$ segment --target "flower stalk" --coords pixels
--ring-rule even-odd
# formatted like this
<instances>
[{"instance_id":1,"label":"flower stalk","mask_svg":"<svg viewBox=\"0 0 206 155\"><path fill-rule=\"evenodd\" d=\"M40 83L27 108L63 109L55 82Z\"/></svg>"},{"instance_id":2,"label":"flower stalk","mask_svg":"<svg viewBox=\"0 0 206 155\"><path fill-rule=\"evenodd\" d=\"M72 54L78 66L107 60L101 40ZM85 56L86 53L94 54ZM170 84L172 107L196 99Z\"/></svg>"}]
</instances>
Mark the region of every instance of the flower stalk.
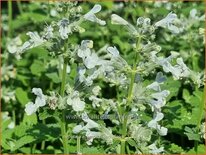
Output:
<instances>
[{"instance_id":1,"label":"flower stalk","mask_svg":"<svg viewBox=\"0 0 206 155\"><path fill-rule=\"evenodd\" d=\"M128 92L127 103L130 104L131 104L132 98L132 94L134 85L136 72L131 71L133 72L131 72L131 76L130 80L131 79ZM136 66L138 58L138 51L140 47L141 40L141 36L140 35L137 41L135 60L134 61L132 70L136 70ZM129 116L125 115L123 119L122 128L123 129L122 132L122 138L124 139L126 137L127 133L127 120L128 118L127 117ZM121 141L121 154L125 154L125 141Z\"/></svg>"},{"instance_id":2,"label":"flower stalk","mask_svg":"<svg viewBox=\"0 0 206 155\"><path fill-rule=\"evenodd\" d=\"M81 136L77 136L77 154L81 154Z\"/></svg>"},{"instance_id":3,"label":"flower stalk","mask_svg":"<svg viewBox=\"0 0 206 155\"><path fill-rule=\"evenodd\" d=\"M66 129L66 122L65 115L66 111L64 110L63 109L62 115L61 130L62 140L63 142L64 154L68 154L69 153L68 146L68 139ZM60 92L60 94L63 98L64 94L66 81L66 76L67 64L64 59L64 62L62 74L62 80Z\"/></svg>"}]
</instances>

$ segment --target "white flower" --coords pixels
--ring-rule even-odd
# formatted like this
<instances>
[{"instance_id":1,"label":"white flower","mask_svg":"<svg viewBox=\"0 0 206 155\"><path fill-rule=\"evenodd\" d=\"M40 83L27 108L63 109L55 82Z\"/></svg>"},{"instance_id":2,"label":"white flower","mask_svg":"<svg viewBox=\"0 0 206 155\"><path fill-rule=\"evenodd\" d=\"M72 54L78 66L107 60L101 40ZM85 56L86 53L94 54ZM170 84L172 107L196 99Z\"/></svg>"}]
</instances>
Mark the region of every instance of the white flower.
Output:
<instances>
[{"instance_id":1,"label":"white flower","mask_svg":"<svg viewBox=\"0 0 206 155\"><path fill-rule=\"evenodd\" d=\"M29 42L31 43L30 48L36 47L44 43L46 41L44 40L39 36L37 32L28 32L27 34L30 38Z\"/></svg>"},{"instance_id":2,"label":"white flower","mask_svg":"<svg viewBox=\"0 0 206 155\"><path fill-rule=\"evenodd\" d=\"M177 15L174 13L170 12L165 18L155 23L155 26L160 27L166 28L170 30L170 31L174 33L178 33L182 30L181 29L174 25L175 20L177 20Z\"/></svg>"},{"instance_id":3,"label":"white flower","mask_svg":"<svg viewBox=\"0 0 206 155\"><path fill-rule=\"evenodd\" d=\"M85 107L85 102L81 101L79 97L79 93L77 91L73 91L75 92L72 92L72 95L71 93L67 100L67 104L72 106L72 109L77 112L79 111L83 111Z\"/></svg>"},{"instance_id":4,"label":"white flower","mask_svg":"<svg viewBox=\"0 0 206 155\"><path fill-rule=\"evenodd\" d=\"M163 152L164 150L164 148L163 147L157 148L155 143L152 144L147 147L150 149L149 153L155 154L159 154Z\"/></svg>"},{"instance_id":5,"label":"white flower","mask_svg":"<svg viewBox=\"0 0 206 155\"><path fill-rule=\"evenodd\" d=\"M123 25L129 25L129 23L125 20L119 16L115 14L112 14L111 17L111 22L112 24Z\"/></svg>"},{"instance_id":6,"label":"white flower","mask_svg":"<svg viewBox=\"0 0 206 155\"><path fill-rule=\"evenodd\" d=\"M11 54L16 53L20 50L20 48L21 44L22 46L22 41L20 37L19 36L9 41L9 44L7 46L9 53L13 53Z\"/></svg>"},{"instance_id":7,"label":"white flower","mask_svg":"<svg viewBox=\"0 0 206 155\"><path fill-rule=\"evenodd\" d=\"M28 102L25 106L25 111L27 115L31 115L36 112L38 108L37 105L36 105L32 102Z\"/></svg>"},{"instance_id":8,"label":"white flower","mask_svg":"<svg viewBox=\"0 0 206 155\"><path fill-rule=\"evenodd\" d=\"M86 130L94 128L99 128L99 124L98 124L89 118L87 114L85 113L83 113L82 116L83 121L87 123L84 127L85 131Z\"/></svg>"},{"instance_id":9,"label":"white flower","mask_svg":"<svg viewBox=\"0 0 206 155\"><path fill-rule=\"evenodd\" d=\"M39 107L45 106L46 104L46 99L44 94L43 94L41 89L39 88L34 88L33 87L32 92L37 96L35 100L35 105L37 105Z\"/></svg>"},{"instance_id":10,"label":"white flower","mask_svg":"<svg viewBox=\"0 0 206 155\"><path fill-rule=\"evenodd\" d=\"M101 87L100 86L96 86L92 89L92 93L96 96L100 93Z\"/></svg>"},{"instance_id":11,"label":"white flower","mask_svg":"<svg viewBox=\"0 0 206 155\"><path fill-rule=\"evenodd\" d=\"M119 56L119 52L115 46L113 47L109 47L108 46L107 51L109 51L111 55L112 54L113 57L118 57Z\"/></svg>"},{"instance_id":12,"label":"white flower","mask_svg":"<svg viewBox=\"0 0 206 155\"><path fill-rule=\"evenodd\" d=\"M73 101L72 106L73 110L78 112L79 111L83 111L85 107L85 102L81 101L80 98L75 98L71 101Z\"/></svg>"},{"instance_id":13,"label":"white flower","mask_svg":"<svg viewBox=\"0 0 206 155\"><path fill-rule=\"evenodd\" d=\"M91 54L91 50L90 50L93 46L93 41L91 40L83 40L81 43L81 45L77 52L77 54L80 58L84 59Z\"/></svg>"},{"instance_id":14,"label":"white flower","mask_svg":"<svg viewBox=\"0 0 206 155\"><path fill-rule=\"evenodd\" d=\"M151 94L151 97L154 99L150 100L150 104L157 109L161 109L161 107L163 107L166 103L166 97L171 93L167 90L166 90L156 93Z\"/></svg>"},{"instance_id":15,"label":"white flower","mask_svg":"<svg viewBox=\"0 0 206 155\"><path fill-rule=\"evenodd\" d=\"M82 125L78 125L74 127L72 131L73 131L73 133L77 134L83 130L83 126Z\"/></svg>"},{"instance_id":16,"label":"white flower","mask_svg":"<svg viewBox=\"0 0 206 155\"><path fill-rule=\"evenodd\" d=\"M194 19L198 19L197 15L196 17L197 11L194 7L190 12L190 17Z\"/></svg>"},{"instance_id":17,"label":"white flower","mask_svg":"<svg viewBox=\"0 0 206 155\"><path fill-rule=\"evenodd\" d=\"M42 107L46 105L46 98L44 94L43 94L41 89L39 88L33 88L32 90L32 94L33 93L37 96L35 100L35 103L31 102L27 103L25 106L25 112L28 114L26 115L30 115L34 113L38 110L39 107Z\"/></svg>"},{"instance_id":18,"label":"white flower","mask_svg":"<svg viewBox=\"0 0 206 155\"><path fill-rule=\"evenodd\" d=\"M101 25L105 25L106 23L106 22L98 18L97 18L95 14L101 11L101 5L97 4L89 11L89 12L84 15L84 19L94 22L99 23Z\"/></svg>"},{"instance_id":19,"label":"white flower","mask_svg":"<svg viewBox=\"0 0 206 155\"><path fill-rule=\"evenodd\" d=\"M166 135L167 133L167 131L168 129L164 127L161 127L158 123L158 121L162 120L164 116L164 114L160 112L156 112L155 117L148 123L148 127L156 129L158 133L162 136Z\"/></svg>"},{"instance_id":20,"label":"white flower","mask_svg":"<svg viewBox=\"0 0 206 155\"><path fill-rule=\"evenodd\" d=\"M89 69L91 69L98 65L101 65L102 60L100 59L96 53L92 53L90 49L91 48L93 47L93 41L89 40L83 40L81 43L81 45L77 52L77 54L81 59L82 57L85 66Z\"/></svg>"},{"instance_id":21,"label":"white flower","mask_svg":"<svg viewBox=\"0 0 206 155\"><path fill-rule=\"evenodd\" d=\"M45 32L44 37L47 39L49 39L53 37L53 27L50 25L45 28Z\"/></svg>"},{"instance_id":22,"label":"white flower","mask_svg":"<svg viewBox=\"0 0 206 155\"><path fill-rule=\"evenodd\" d=\"M44 39L39 36L37 32L28 32L27 34L30 38L30 40L25 42L20 49L19 54L20 52L20 54L29 49L42 45L45 41Z\"/></svg>"},{"instance_id":23,"label":"white flower","mask_svg":"<svg viewBox=\"0 0 206 155\"><path fill-rule=\"evenodd\" d=\"M84 82L86 78L85 76L86 70L87 69L79 69L78 72L78 76L79 74L78 78L80 82Z\"/></svg>"},{"instance_id":24,"label":"white flower","mask_svg":"<svg viewBox=\"0 0 206 155\"><path fill-rule=\"evenodd\" d=\"M92 53L91 55L85 58L84 63L87 68L90 69L94 68L96 66L102 64L100 63L101 61L99 58L96 53Z\"/></svg>"},{"instance_id":25,"label":"white flower","mask_svg":"<svg viewBox=\"0 0 206 155\"><path fill-rule=\"evenodd\" d=\"M64 18L57 23L57 24L59 27L59 32L62 39L67 39L68 38L68 34L71 33L71 28L69 26L69 20L65 18Z\"/></svg>"},{"instance_id":26,"label":"white flower","mask_svg":"<svg viewBox=\"0 0 206 155\"><path fill-rule=\"evenodd\" d=\"M160 84L159 83L155 81L156 82L154 82L146 87L147 89L151 89L157 91L161 91Z\"/></svg>"},{"instance_id":27,"label":"white flower","mask_svg":"<svg viewBox=\"0 0 206 155\"><path fill-rule=\"evenodd\" d=\"M102 135L101 134L100 132L91 131L89 130L86 132L87 142L86 141L87 145L92 145L93 140L94 138L98 138Z\"/></svg>"}]
</instances>

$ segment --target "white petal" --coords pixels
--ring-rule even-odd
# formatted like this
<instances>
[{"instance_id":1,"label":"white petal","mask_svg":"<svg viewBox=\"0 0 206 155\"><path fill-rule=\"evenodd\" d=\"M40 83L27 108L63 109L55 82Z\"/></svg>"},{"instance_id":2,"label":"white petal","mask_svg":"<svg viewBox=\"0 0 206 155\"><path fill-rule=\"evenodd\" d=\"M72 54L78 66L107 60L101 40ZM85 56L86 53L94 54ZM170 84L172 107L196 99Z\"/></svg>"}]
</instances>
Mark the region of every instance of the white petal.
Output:
<instances>
[{"instance_id":1,"label":"white petal","mask_svg":"<svg viewBox=\"0 0 206 155\"><path fill-rule=\"evenodd\" d=\"M119 56L119 52L115 46L113 47L108 47L107 50L108 51L113 55L111 56L118 57Z\"/></svg>"},{"instance_id":2,"label":"white petal","mask_svg":"<svg viewBox=\"0 0 206 155\"><path fill-rule=\"evenodd\" d=\"M172 27L169 25L173 24L174 20L177 19L177 15L171 12L165 17L165 18L155 23L155 26L159 27L168 28L169 26ZM174 29L175 32L175 28L173 27L169 29Z\"/></svg>"},{"instance_id":3,"label":"white petal","mask_svg":"<svg viewBox=\"0 0 206 155\"><path fill-rule=\"evenodd\" d=\"M72 131L74 131L72 132L76 134L82 131L83 130L83 126L82 125L78 125L74 127Z\"/></svg>"},{"instance_id":4,"label":"white petal","mask_svg":"<svg viewBox=\"0 0 206 155\"><path fill-rule=\"evenodd\" d=\"M196 9L192 9L190 12L190 17L195 18L196 18L197 10Z\"/></svg>"},{"instance_id":5,"label":"white petal","mask_svg":"<svg viewBox=\"0 0 206 155\"><path fill-rule=\"evenodd\" d=\"M76 98L71 101L73 101L72 106L73 110L78 112L79 111L83 111L85 107L85 102L82 101L78 98Z\"/></svg>"},{"instance_id":6,"label":"white petal","mask_svg":"<svg viewBox=\"0 0 206 155\"><path fill-rule=\"evenodd\" d=\"M85 66L89 69L91 69L95 67L97 64L98 66L100 61L96 53L92 53L92 55L86 58L84 61Z\"/></svg>"},{"instance_id":7,"label":"white petal","mask_svg":"<svg viewBox=\"0 0 206 155\"><path fill-rule=\"evenodd\" d=\"M112 14L111 17L111 22L112 24L123 25L129 25L129 23L121 17L115 14Z\"/></svg>"},{"instance_id":8,"label":"white petal","mask_svg":"<svg viewBox=\"0 0 206 155\"><path fill-rule=\"evenodd\" d=\"M168 29L173 33L176 34L180 33L180 29L177 27L173 25L168 25Z\"/></svg>"},{"instance_id":9,"label":"white petal","mask_svg":"<svg viewBox=\"0 0 206 155\"><path fill-rule=\"evenodd\" d=\"M45 97L36 97L35 101L35 105L39 107L42 107L46 105L46 101Z\"/></svg>"},{"instance_id":10,"label":"white petal","mask_svg":"<svg viewBox=\"0 0 206 155\"><path fill-rule=\"evenodd\" d=\"M102 9L101 5L97 4L93 5L95 6L85 15L90 14L95 14L101 11L101 7Z\"/></svg>"},{"instance_id":11,"label":"white petal","mask_svg":"<svg viewBox=\"0 0 206 155\"><path fill-rule=\"evenodd\" d=\"M95 14L99 12L100 10L101 12L101 5L97 4L88 12L88 13L84 15L84 17L85 19L90 21L99 23L101 25L105 25L106 23L106 22L96 17Z\"/></svg>"},{"instance_id":12,"label":"white petal","mask_svg":"<svg viewBox=\"0 0 206 155\"><path fill-rule=\"evenodd\" d=\"M38 96L42 96L43 94L41 88L33 88L32 90L32 94L33 93Z\"/></svg>"},{"instance_id":13,"label":"white petal","mask_svg":"<svg viewBox=\"0 0 206 155\"><path fill-rule=\"evenodd\" d=\"M157 132L162 136L163 136L167 135L168 129L164 127L161 127L159 124L157 127Z\"/></svg>"},{"instance_id":14,"label":"white petal","mask_svg":"<svg viewBox=\"0 0 206 155\"><path fill-rule=\"evenodd\" d=\"M99 124L98 124L89 118L87 114L85 113L83 113L82 116L83 121L88 123L86 124L85 129L98 128L99 126Z\"/></svg>"},{"instance_id":15,"label":"white petal","mask_svg":"<svg viewBox=\"0 0 206 155\"><path fill-rule=\"evenodd\" d=\"M159 121L163 119L164 115L163 113L159 112L157 112L155 119L157 121Z\"/></svg>"},{"instance_id":16,"label":"white petal","mask_svg":"<svg viewBox=\"0 0 206 155\"><path fill-rule=\"evenodd\" d=\"M41 107L46 105L46 99L43 93L42 92L41 88L33 88L32 91L37 97L36 96L35 102L36 106Z\"/></svg>"},{"instance_id":17,"label":"white petal","mask_svg":"<svg viewBox=\"0 0 206 155\"><path fill-rule=\"evenodd\" d=\"M25 111L27 115L31 115L36 112L38 108L33 102L30 102L26 104L25 107Z\"/></svg>"},{"instance_id":18,"label":"white petal","mask_svg":"<svg viewBox=\"0 0 206 155\"><path fill-rule=\"evenodd\" d=\"M156 91L160 91L161 89L159 83L155 81L156 82L154 82L146 87L148 89L152 89Z\"/></svg>"}]
</instances>

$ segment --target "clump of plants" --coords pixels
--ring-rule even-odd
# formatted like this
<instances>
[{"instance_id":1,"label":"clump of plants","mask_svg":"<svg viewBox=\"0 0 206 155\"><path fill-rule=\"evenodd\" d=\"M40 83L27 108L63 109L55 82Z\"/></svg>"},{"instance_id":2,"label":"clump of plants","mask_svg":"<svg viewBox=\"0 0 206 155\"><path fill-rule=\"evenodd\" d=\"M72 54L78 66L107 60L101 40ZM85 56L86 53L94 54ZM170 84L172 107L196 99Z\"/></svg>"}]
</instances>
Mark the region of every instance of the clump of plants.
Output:
<instances>
[{"instance_id":1,"label":"clump of plants","mask_svg":"<svg viewBox=\"0 0 206 155\"><path fill-rule=\"evenodd\" d=\"M54 128L48 136L53 140L59 139L62 144L61 152L67 154L72 152L74 146L76 149L76 153L81 154L85 144L91 147L98 146L105 148L105 153L109 153L128 154L133 153L137 154L148 153L154 154L165 153L165 146L163 141L160 141L161 137L167 136L168 130L165 123L162 123L166 114L162 109L168 104L168 98L171 94L172 89L164 84L168 82L167 76L172 76L169 81L184 81L198 88L203 86L203 74L192 70L185 64L183 59L178 52L172 50L168 56L162 55L162 47L155 41L156 35L156 31L162 31L174 36L184 31L184 26L176 13L170 12L159 20L152 20L148 17L138 17L134 23L131 23L117 14L111 14L108 22L100 17L102 8L100 4L94 4L89 12L84 13L83 8L75 2L63 2L53 4L53 15L55 12L55 19L46 23L44 30L31 32L27 32L28 40L23 41L21 36L17 36L8 43L7 47L8 51L14 55L18 61L25 59L24 55L33 49L36 50L43 49L46 53L48 59L41 59L46 67L45 73L49 80L56 84L50 89L44 89L38 86L34 86L29 93L32 99L25 103L25 112L28 118L37 115L40 121L44 122L45 128L37 127L25 129L28 134L26 139L32 142L37 140L34 135L36 129L45 130L50 127ZM130 46L129 52L132 56L129 60L125 58L118 46L105 42L105 45L100 49L95 48L96 39L86 38L77 42L73 37L82 34L93 31L93 27L85 28L84 23L93 22L99 26L107 30L107 25L113 25L117 28L126 31ZM200 130L198 126L195 128L186 128L186 133L192 140L196 135L196 141L200 141L199 134ZM112 89L114 93L113 97L108 97L110 92L105 92L105 86ZM54 123L51 125L46 123L47 119L52 119ZM201 124L202 116L201 114L197 123Z\"/></svg>"}]
</instances>

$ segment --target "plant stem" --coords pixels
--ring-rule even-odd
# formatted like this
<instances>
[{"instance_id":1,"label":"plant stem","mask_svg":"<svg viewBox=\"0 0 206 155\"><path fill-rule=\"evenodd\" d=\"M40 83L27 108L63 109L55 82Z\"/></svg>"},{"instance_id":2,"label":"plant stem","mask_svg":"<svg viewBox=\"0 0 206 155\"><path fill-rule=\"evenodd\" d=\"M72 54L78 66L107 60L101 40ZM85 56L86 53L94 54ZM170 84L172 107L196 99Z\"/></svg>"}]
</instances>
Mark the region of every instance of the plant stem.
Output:
<instances>
[{"instance_id":1,"label":"plant stem","mask_svg":"<svg viewBox=\"0 0 206 155\"><path fill-rule=\"evenodd\" d=\"M9 27L8 32L8 36L10 39L12 32L12 0L8 0L8 23Z\"/></svg>"},{"instance_id":2,"label":"plant stem","mask_svg":"<svg viewBox=\"0 0 206 155\"><path fill-rule=\"evenodd\" d=\"M81 154L81 136L78 136L77 139L77 154Z\"/></svg>"},{"instance_id":3,"label":"plant stem","mask_svg":"<svg viewBox=\"0 0 206 155\"><path fill-rule=\"evenodd\" d=\"M137 49L134 62L133 65L131 76L131 79L129 87L127 100L129 104L130 104L130 103L132 99L133 86L134 84L136 72L135 73L137 61L138 59L137 60L138 56L138 52L141 40L141 35L138 39L137 44L136 50Z\"/></svg>"},{"instance_id":4,"label":"plant stem","mask_svg":"<svg viewBox=\"0 0 206 155\"><path fill-rule=\"evenodd\" d=\"M121 153L119 154L125 154L125 140L123 138L121 141Z\"/></svg>"},{"instance_id":5,"label":"plant stem","mask_svg":"<svg viewBox=\"0 0 206 155\"><path fill-rule=\"evenodd\" d=\"M66 81L66 76L67 64L64 59L63 69L62 74L62 80L61 85L60 94L63 98L65 89Z\"/></svg>"},{"instance_id":6,"label":"plant stem","mask_svg":"<svg viewBox=\"0 0 206 155\"><path fill-rule=\"evenodd\" d=\"M15 110L12 110L12 116L15 127L16 125L16 115Z\"/></svg>"},{"instance_id":7,"label":"plant stem","mask_svg":"<svg viewBox=\"0 0 206 155\"><path fill-rule=\"evenodd\" d=\"M136 70L136 66L138 58L138 52L140 45L141 40L141 36L140 35L137 41L136 51L135 55L135 59L133 63L133 66L130 81L131 79L128 92L127 101L127 105L131 104L132 98L132 94L135 80ZM126 112L125 111L125 116L124 114L122 121L123 119L122 128L122 136L123 140L121 140L121 154L125 154L125 142L124 138L126 137L127 133L127 121L128 117Z\"/></svg>"},{"instance_id":8,"label":"plant stem","mask_svg":"<svg viewBox=\"0 0 206 155\"><path fill-rule=\"evenodd\" d=\"M17 4L20 14L23 14L23 9L22 8L21 1L19 0L15 1L17 2Z\"/></svg>"},{"instance_id":9,"label":"plant stem","mask_svg":"<svg viewBox=\"0 0 206 155\"><path fill-rule=\"evenodd\" d=\"M64 150L64 154L68 154L69 153L68 146L68 139L66 129L66 121L65 116L66 110L63 110L62 115L61 130L63 145ZM66 77L67 63L66 64L65 59L64 61L62 75L62 80L60 92L61 97L64 97L65 87L66 81Z\"/></svg>"},{"instance_id":10,"label":"plant stem","mask_svg":"<svg viewBox=\"0 0 206 155\"><path fill-rule=\"evenodd\" d=\"M130 155L131 154L130 151L128 143L127 143L126 147L127 149L127 153Z\"/></svg>"},{"instance_id":11,"label":"plant stem","mask_svg":"<svg viewBox=\"0 0 206 155\"><path fill-rule=\"evenodd\" d=\"M41 150L44 150L45 148L45 141L42 141L41 144ZM46 124L45 120L43 120L42 123L45 124Z\"/></svg>"}]
</instances>

